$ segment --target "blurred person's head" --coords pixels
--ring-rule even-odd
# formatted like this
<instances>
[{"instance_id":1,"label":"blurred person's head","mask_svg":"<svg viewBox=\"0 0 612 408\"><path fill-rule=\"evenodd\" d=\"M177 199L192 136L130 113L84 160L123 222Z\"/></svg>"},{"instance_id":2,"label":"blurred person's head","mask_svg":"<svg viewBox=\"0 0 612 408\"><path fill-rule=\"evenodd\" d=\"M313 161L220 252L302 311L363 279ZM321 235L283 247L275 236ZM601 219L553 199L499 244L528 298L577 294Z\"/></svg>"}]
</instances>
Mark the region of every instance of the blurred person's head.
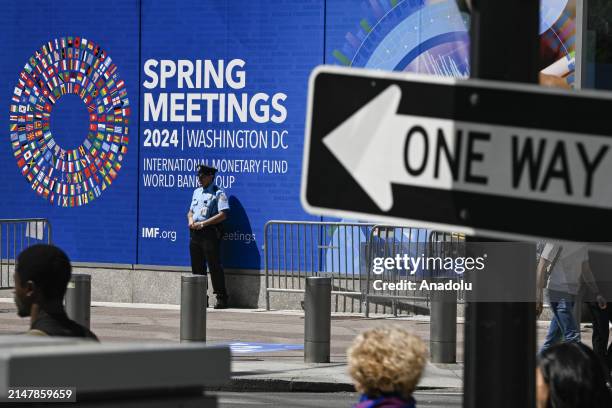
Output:
<instances>
[{"instance_id":1,"label":"blurred person's head","mask_svg":"<svg viewBox=\"0 0 612 408\"><path fill-rule=\"evenodd\" d=\"M52 245L38 244L27 248L20 253L17 260L14 278L15 284L15 301L19 316L26 317L31 315L33 304L43 309L47 306L61 306L71 275L71 265L68 256L60 249Z\"/></svg>"},{"instance_id":2,"label":"blurred person's head","mask_svg":"<svg viewBox=\"0 0 612 408\"><path fill-rule=\"evenodd\" d=\"M540 355L536 372L536 380L537 408L589 408L612 407L612 398L606 385L602 363L594 352L582 343L562 343L549 348Z\"/></svg>"},{"instance_id":3,"label":"blurred person's head","mask_svg":"<svg viewBox=\"0 0 612 408\"><path fill-rule=\"evenodd\" d=\"M420 338L401 328L395 327L382 327L365 331L357 336L348 350L348 364L349 372L354 381L357 391L372 397L387 394L398 394L405 398L409 398L415 390L427 361L426 356L427 350L425 344Z\"/></svg>"}]
</instances>

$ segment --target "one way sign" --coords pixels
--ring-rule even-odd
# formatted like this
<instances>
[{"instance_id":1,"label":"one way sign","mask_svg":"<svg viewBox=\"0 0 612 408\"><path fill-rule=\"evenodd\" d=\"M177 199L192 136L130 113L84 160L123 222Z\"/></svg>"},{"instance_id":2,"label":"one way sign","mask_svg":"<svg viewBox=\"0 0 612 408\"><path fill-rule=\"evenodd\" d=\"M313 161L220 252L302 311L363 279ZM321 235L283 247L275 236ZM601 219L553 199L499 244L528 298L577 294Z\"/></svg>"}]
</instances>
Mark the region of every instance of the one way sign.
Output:
<instances>
[{"instance_id":1,"label":"one way sign","mask_svg":"<svg viewBox=\"0 0 612 408\"><path fill-rule=\"evenodd\" d=\"M594 242L612 241L612 171L612 99L608 93L561 91L530 85L431 77L332 67L319 67L311 74L301 197L303 205L310 213L415 226L509 239L548 238Z\"/></svg>"}]
</instances>

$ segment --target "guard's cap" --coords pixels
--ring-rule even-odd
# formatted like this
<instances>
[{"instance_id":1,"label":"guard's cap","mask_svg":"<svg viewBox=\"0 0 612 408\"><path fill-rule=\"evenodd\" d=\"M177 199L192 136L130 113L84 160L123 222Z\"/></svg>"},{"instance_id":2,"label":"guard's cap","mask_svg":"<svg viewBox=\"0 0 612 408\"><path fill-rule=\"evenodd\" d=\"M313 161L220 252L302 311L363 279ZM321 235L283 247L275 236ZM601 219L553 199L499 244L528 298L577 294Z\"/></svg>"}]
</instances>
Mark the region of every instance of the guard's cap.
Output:
<instances>
[{"instance_id":1,"label":"guard's cap","mask_svg":"<svg viewBox=\"0 0 612 408\"><path fill-rule=\"evenodd\" d=\"M217 170L216 168L204 165L200 165L198 168L198 176L206 176L210 175L214 176L216 174Z\"/></svg>"}]
</instances>

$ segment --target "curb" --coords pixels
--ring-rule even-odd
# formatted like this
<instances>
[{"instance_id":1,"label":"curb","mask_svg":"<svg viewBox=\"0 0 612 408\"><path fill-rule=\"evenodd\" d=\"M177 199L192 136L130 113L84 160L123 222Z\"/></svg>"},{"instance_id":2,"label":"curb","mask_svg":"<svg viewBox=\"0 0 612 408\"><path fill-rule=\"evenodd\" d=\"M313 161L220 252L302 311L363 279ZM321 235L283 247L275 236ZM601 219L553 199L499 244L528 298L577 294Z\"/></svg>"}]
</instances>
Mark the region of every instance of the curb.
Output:
<instances>
[{"instance_id":1,"label":"curb","mask_svg":"<svg viewBox=\"0 0 612 408\"><path fill-rule=\"evenodd\" d=\"M212 391L241 392L315 392L319 393L348 392L356 392L353 385L346 383L316 381L291 380L267 378L245 378L233 377L228 384L215 387L206 387L207 390Z\"/></svg>"},{"instance_id":2,"label":"curb","mask_svg":"<svg viewBox=\"0 0 612 408\"><path fill-rule=\"evenodd\" d=\"M233 377L230 382L224 385L212 387L205 387L207 391L234 392L306 392L319 393L356 392L354 386L348 383L313 381L276 379L272 378L247 378ZM456 388L421 386L417 386L416 391L441 390L460 390Z\"/></svg>"}]
</instances>

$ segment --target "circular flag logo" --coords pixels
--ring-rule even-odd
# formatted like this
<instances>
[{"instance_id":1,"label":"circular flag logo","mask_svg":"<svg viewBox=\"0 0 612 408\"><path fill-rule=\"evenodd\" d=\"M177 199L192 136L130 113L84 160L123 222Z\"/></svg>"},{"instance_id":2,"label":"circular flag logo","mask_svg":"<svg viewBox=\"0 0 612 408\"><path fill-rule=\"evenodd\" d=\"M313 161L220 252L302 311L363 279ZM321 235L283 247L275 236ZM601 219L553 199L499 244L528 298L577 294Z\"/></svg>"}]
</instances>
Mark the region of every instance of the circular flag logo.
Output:
<instances>
[{"instance_id":1,"label":"circular flag logo","mask_svg":"<svg viewBox=\"0 0 612 408\"><path fill-rule=\"evenodd\" d=\"M53 204L62 207L72 207L85 205L99 197L116 179L127 151L130 108L126 87L109 55L97 43L81 37L63 37L52 40L45 44L30 57L19 76L10 104L10 139L17 164L21 172L36 193ZM88 113L88 128L79 128L70 130L84 136L78 147L60 145L56 139L61 139L62 135L52 135L50 124L56 105L67 95L77 96L84 105Z\"/></svg>"}]
</instances>

